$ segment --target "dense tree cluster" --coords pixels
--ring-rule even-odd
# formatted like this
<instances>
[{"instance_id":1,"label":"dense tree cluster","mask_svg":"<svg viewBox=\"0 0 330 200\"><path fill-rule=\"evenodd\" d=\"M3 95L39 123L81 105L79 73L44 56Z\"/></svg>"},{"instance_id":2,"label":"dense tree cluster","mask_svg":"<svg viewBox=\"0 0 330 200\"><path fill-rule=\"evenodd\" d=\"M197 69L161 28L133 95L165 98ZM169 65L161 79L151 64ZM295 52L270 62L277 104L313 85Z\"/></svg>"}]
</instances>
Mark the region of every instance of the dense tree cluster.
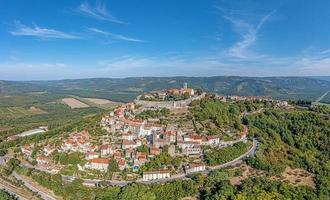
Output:
<instances>
[{"instance_id":1,"label":"dense tree cluster","mask_svg":"<svg viewBox=\"0 0 330 200\"><path fill-rule=\"evenodd\" d=\"M6 165L2 168L2 172L6 175L8 176L9 175L19 166L20 162L19 160L12 158L10 160L6 162Z\"/></svg>"},{"instance_id":2,"label":"dense tree cluster","mask_svg":"<svg viewBox=\"0 0 330 200\"><path fill-rule=\"evenodd\" d=\"M84 164L84 154L79 152L68 153L60 152L56 152L53 156L53 160L60 163L60 164L65 165L70 165Z\"/></svg>"},{"instance_id":3,"label":"dense tree cluster","mask_svg":"<svg viewBox=\"0 0 330 200\"><path fill-rule=\"evenodd\" d=\"M182 160L182 158L180 157L174 157L176 158L171 157L168 153L164 152L163 152L158 155L157 155L148 162L143 166L141 168L142 171L146 171L157 170L166 167L172 167L172 166L176 169L177 169L181 166Z\"/></svg>"},{"instance_id":4,"label":"dense tree cluster","mask_svg":"<svg viewBox=\"0 0 330 200\"><path fill-rule=\"evenodd\" d=\"M317 191L320 198L330 197L330 121L327 115L311 111L303 110L290 111L268 110L262 114L249 116L244 120L249 127L250 133L254 134L261 143L259 148L255 157L247 160L248 164L258 169L266 170L274 174L279 174L284 170L286 166L290 166L303 168L311 172L316 174Z\"/></svg>"},{"instance_id":5,"label":"dense tree cluster","mask_svg":"<svg viewBox=\"0 0 330 200\"><path fill-rule=\"evenodd\" d=\"M163 109L153 110L147 110L143 111L135 116L138 118L143 119L155 118L159 118L164 116L168 116L170 114L170 110L166 108L161 108Z\"/></svg>"},{"instance_id":6,"label":"dense tree cluster","mask_svg":"<svg viewBox=\"0 0 330 200\"><path fill-rule=\"evenodd\" d=\"M265 177L251 178L244 180L241 184L236 186L231 184L228 180L231 175L227 170L219 170L211 173L207 178L199 174L195 174L191 175L190 180L179 180L161 184L142 184L136 183L130 184L124 187L113 186L95 187L87 187L82 185L82 180L77 179L70 183L64 183L59 175L52 175L41 172L24 172L27 174L29 173L38 183L54 191L56 195L60 195L65 199L94 200L130 200L134 199L139 200L178 200L184 197L197 197L202 200L219 200L217 199L239 200L243 199L250 200L258 199L262 200L289 199L323 199L318 197L316 192L311 188L304 186L299 186L295 187L283 182L271 180Z\"/></svg>"},{"instance_id":7,"label":"dense tree cluster","mask_svg":"<svg viewBox=\"0 0 330 200\"><path fill-rule=\"evenodd\" d=\"M269 102L254 102L250 101L234 102L224 102L214 97L209 97L204 99L200 100L193 101L192 104L193 108L191 110L194 115L195 120L201 124L206 128L208 123L204 123L210 120L214 124L219 128L223 130L242 130L242 128L240 120L243 112L252 112L257 110L262 107L268 107L270 106Z\"/></svg>"},{"instance_id":8,"label":"dense tree cluster","mask_svg":"<svg viewBox=\"0 0 330 200\"><path fill-rule=\"evenodd\" d=\"M229 146L224 148L218 149L210 149L206 151L205 152L205 160L207 164L212 166L225 163L235 159L236 158L245 153L248 149L249 145L245 144L247 143L240 142L233 145L234 146Z\"/></svg>"}]
</instances>

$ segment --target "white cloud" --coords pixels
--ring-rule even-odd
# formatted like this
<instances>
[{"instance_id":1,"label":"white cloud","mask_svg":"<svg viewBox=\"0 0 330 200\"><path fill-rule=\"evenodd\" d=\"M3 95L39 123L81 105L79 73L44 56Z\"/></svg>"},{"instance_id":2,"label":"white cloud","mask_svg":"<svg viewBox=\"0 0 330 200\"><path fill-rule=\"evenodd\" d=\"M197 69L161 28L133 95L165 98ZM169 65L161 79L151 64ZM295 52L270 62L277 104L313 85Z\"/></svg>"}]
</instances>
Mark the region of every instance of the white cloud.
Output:
<instances>
[{"instance_id":1,"label":"white cloud","mask_svg":"<svg viewBox=\"0 0 330 200\"><path fill-rule=\"evenodd\" d=\"M318 58L312 57L304 57L300 58L297 62L294 63L295 68L297 69L297 73L302 75L311 76L321 76L319 75L326 76L330 76L330 58L329 56L327 57Z\"/></svg>"},{"instance_id":2,"label":"white cloud","mask_svg":"<svg viewBox=\"0 0 330 200\"><path fill-rule=\"evenodd\" d=\"M75 35L52 29L42 28L36 25L32 26L34 27L29 27L20 23L21 22L17 21L15 23L15 30L9 32L13 35L16 36L27 36L36 37L42 39L81 39L81 38Z\"/></svg>"},{"instance_id":3,"label":"white cloud","mask_svg":"<svg viewBox=\"0 0 330 200\"><path fill-rule=\"evenodd\" d=\"M145 42L142 40L130 37L124 36L125 35L116 34L109 32L104 31L96 28L88 28L88 30L93 32L99 34L111 37L113 39L118 40L122 40L132 42Z\"/></svg>"},{"instance_id":4,"label":"white cloud","mask_svg":"<svg viewBox=\"0 0 330 200\"><path fill-rule=\"evenodd\" d=\"M88 2L84 2L79 5L77 11L81 14L100 20L108 21L116 23L123 24L124 22L118 19L111 14L107 9L105 3L102 3L98 1L95 6L91 6Z\"/></svg>"},{"instance_id":5,"label":"white cloud","mask_svg":"<svg viewBox=\"0 0 330 200\"><path fill-rule=\"evenodd\" d=\"M249 50L249 49L257 40L258 32L269 19L275 12L276 11L273 11L268 14L263 16L256 25L251 24L241 19L237 19L233 17L229 16L225 16L225 20L226 19L231 22L231 23L234 27L234 29L237 33L241 35L242 39L233 45L228 51L228 55L234 57L234 58L245 59L260 57L262 57L262 55L257 55Z\"/></svg>"}]
</instances>

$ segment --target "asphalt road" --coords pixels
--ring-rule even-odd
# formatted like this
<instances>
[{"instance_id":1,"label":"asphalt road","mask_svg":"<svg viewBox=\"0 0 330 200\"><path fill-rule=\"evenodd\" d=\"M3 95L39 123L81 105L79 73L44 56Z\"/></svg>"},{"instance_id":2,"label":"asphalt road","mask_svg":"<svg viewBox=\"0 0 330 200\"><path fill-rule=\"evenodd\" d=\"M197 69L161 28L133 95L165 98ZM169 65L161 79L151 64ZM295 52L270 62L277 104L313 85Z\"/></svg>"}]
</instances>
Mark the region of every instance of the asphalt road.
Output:
<instances>
[{"instance_id":1,"label":"asphalt road","mask_svg":"<svg viewBox=\"0 0 330 200\"><path fill-rule=\"evenodd\" d=\"M30 184L23 178L14 171L12 174L17 180L21 180L27 188L28 188L32 191L38 193L42 199L47 200L55 200L57 199L52 196L42 191Z\"/></svg>"},{"instance_id":2,"label":"asphalt road","mask_svg":"<svg viewBox=\"0 0 330 200\"><path fill-rule=\"evenodd\" d=\"M13 195L19 200L27 200L27 199L23 197L16 193L14 193L16 192L10 189L10 188L5 186L5 185L0 184L0 189L3 189L12 195Z\"/></svg>"}]
</instances>

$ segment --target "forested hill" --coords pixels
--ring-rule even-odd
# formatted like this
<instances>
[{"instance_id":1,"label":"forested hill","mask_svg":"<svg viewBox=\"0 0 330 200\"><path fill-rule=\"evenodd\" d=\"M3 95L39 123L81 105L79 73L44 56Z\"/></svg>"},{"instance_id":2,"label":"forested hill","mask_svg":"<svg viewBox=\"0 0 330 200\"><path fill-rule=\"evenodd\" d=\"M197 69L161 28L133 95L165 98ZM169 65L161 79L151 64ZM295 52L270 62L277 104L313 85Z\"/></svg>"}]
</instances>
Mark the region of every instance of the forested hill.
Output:
<instances>
[{"instance_id":1,"label":"forested hill","mask_svg":"<svg viewBox=\"0 0 330 200\"><path fill-rule=\"evenodd\" d=\"M113 78L100 78L67 80L49 81L25 81L21 82L11 81L0 81L0 93L11 94L21 94L35 92L46 92L55 95L75 95L85 97L94 97L105 98L120 101L130 101L137 95L147 91L173 87L181 87L185 81L190 87L197 88L201 88L206 91L226 95L255 96L271 96L277 99L309 99L314 100L330 89L330 82L325 80L321 80L313 78L301 77L261 77L263 78L250 77L216 76L213 77L138 77L117 79Z\"/></svg>"}]
</instances>

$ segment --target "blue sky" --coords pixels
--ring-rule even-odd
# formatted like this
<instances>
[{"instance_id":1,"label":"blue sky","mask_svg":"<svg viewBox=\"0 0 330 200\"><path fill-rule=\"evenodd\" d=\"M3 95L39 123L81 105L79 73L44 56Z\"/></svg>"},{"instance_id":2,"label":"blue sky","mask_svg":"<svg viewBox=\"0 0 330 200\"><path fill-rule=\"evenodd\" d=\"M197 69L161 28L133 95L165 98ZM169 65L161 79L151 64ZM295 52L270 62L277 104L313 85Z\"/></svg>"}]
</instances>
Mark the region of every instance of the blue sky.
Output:
<instances>
[{"instance_id":1,"label":"blue sky","mask_svg":"<svg viewBox=\"0 0 330 200\"><path fill-rule=\"evenodd\" d=\"M54 1L34 0L29 1L13 0L0 0L0 79L11 80L37 80L100 77L163 76L204 76L227 75L250 76L291 76L330 75L330 1L326 0L311 1L305 0L204 0L120 0L98 1L58 0Z\"/></svg>"}]
</instances>

